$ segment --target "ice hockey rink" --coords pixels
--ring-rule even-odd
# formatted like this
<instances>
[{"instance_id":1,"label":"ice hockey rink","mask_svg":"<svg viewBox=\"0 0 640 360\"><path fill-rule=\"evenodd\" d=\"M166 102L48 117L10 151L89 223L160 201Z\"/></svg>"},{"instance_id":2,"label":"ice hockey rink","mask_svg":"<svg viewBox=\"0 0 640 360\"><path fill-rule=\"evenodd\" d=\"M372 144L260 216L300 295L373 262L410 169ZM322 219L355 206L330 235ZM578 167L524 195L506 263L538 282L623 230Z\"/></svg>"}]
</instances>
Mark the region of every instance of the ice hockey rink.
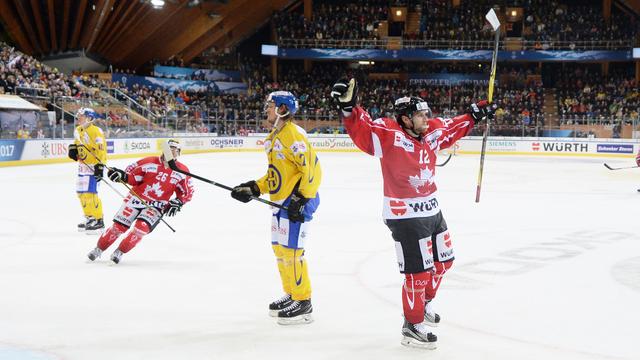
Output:
<instances>
[{"instance_id":1,"label":"ice hockey rink","mask_svg":"<svg viewBox=\"0 0 640 360\"><path fill-rule=\"evenodd\" d=\"M400 346L402 319L400 289L403 278L398 272L393 241L381 219L382 185L378 160L360 153L319 153L324 172L320 206L313 224L306 253L313 287L314 324L284 327L268 316L267 304L282 294L269 239L270 209L256 201L244 205L230 198L228 191L197 181L194 199L176 217L165 219L178 231L174 234L161 224L116 266L107 260L112 248L93 264L86 257L98 238L75 231L82 214L75 193L75 163L0 168L3 203L0 210L0 360L215 359L571 359L640 359L637 341L640 318L640 235L638 224L640 170L609 171L601 164L633 165L633 159L487 156L481 203L474 202L479 156L458 155L438 171L439 200L454 242L456 259L433 304L443 320L435 332L439 338L437 351L413 349ZM193 172L229 186L259 177L267 170L264 153L253 152L186 155L181 159ZM119 206L121 197L104 185L100 191L108 224ZM109 165L123 167L133 160L113 160Z\"/></svg>"}]
</instances>

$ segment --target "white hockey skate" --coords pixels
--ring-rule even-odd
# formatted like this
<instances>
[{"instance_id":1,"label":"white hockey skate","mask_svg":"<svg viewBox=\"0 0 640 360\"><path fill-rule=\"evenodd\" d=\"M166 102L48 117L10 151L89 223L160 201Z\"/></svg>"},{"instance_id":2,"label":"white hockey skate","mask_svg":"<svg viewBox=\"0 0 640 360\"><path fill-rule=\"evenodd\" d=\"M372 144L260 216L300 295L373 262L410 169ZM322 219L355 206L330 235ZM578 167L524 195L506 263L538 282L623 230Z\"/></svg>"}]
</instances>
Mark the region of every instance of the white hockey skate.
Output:
<instances>
[{"instance_id":1,"label":"white hockey skate","mask_svg":"<svg viewBox=\"0 0 640 360\"><path fill-rule=\"evenodd\" d=\"M425 310L424 321L425 325L433 327L438 327L439 321L440 323L440 318L439 314L435 313L431 301L429 301L425 303Z\"/></svg>"},{"instance_id":2,"label":"white hockey skate","mask_svg":"<svg viewBox=\"0 0 640 360\"><path fill-rule=\"evenodd\" d=\"M90 259L89 260L93 261L100 257L103 251L100 248L96 247L86 256Z\"/></svg>"},{"instance_id":3,"label":"white hockey skate","mask_svg":"<svg viewBox=\"0 0 640 360\"><path fill-rule=\"evenodd\" d=\"M401 340L401 344L405 346L418 348L432 350L437 348L437 336L431 332L424 322L417 324L412 324L405 320L402 330L403 339Z\"/></svg>"},{"instance_id":4,"label":"white hockey skate","mask_svg":"<svg viewBox=\"0 0 640 360\"><path fill-rule=\"evenodd\" d=\"M110 258L113 263L118 264L121 260L123 253L121 250L117 249L112 253L112 254Z\"/></svg>"},{"instance_id":5,"label":"white hockey skate","mask_svg":"<svg viewBox=\"0 0 640 360\"><path fill-rule=\"evenodd\" d=\"M307 324L313 322L313 319L311 314L313 310L311 304L310 300L295 301L294 299L289 306L278 312L278 324L283 325L290 325Z\"/></svg>"}]
</instances>

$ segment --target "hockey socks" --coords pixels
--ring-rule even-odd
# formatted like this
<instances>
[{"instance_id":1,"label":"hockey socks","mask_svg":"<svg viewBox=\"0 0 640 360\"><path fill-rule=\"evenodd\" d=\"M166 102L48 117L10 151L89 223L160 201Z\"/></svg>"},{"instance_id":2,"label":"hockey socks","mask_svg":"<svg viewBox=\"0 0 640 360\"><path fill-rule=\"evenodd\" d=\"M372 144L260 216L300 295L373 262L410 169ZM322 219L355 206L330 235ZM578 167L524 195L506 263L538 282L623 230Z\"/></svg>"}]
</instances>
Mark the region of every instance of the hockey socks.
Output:
<instances>
[{"instance_id":1,"label":"hockey socks","mask_svg":"<svg viewBox=\"0 0 640 360\"><path fill-rule=\"evenodd\" d=\"M432 276L425 289L425 296L428 301L433 299L436 295L438 289L441 284L443 278L445 273L450 269L454 261L452 260L445 262L434 262L434 272Z\"/></svg>"},{"instance_id":2,"label":"hockey socks","mask_svg":"<svg viewBox=\"0 0 640 360\"><path fill-rule=\"evenodd\" d=\"M100 250L104 251L114 243L118 238L122 234L127 231L128 227L124 225L117 222L114 222L112 226L104 233L100 237L98 241L97 246Z\"/></svg>"},{"instance_id":3,"label":"hockey socks","mask_svg":"<svg viewBox=\"0 0 640 360\"><path fill-rule=\"evenodd\" d=\"M137 220L135 223L133 228L127 235L120 244L118 248L122 253L126 253L136 246L142 239L146 235L151 231L148 222L144 221Z\"/></svg>"},{"instance_id":4,"label":"hockey socks","mask_svg":"<svg viewBox=\"0 0 640 360\"><path fill-rule=\"evenodd\" d=\"M432 276L432 272L421 272L423 273L411 274L405 274L405 281L402 290L402 295L403 309L405 318L409 323L414 324L422 323L424 319L425 299L425 289L431 281Z\"/></svg>"},{"instance_id":5,"label":"hockey socks","mask_svg":"<svg viewBox=\"0 0 640 360\"><path fill-rule=\"evenodd\" d=\"M282 253L285 277L293 300L308 300L311 296L311 286L308 273L307 263L304 257L304 249L293 249L280 246ZM284 286L286 292L287 286ZM283 279L284 284L285 279Z\"/></svg>"}]
</instances>

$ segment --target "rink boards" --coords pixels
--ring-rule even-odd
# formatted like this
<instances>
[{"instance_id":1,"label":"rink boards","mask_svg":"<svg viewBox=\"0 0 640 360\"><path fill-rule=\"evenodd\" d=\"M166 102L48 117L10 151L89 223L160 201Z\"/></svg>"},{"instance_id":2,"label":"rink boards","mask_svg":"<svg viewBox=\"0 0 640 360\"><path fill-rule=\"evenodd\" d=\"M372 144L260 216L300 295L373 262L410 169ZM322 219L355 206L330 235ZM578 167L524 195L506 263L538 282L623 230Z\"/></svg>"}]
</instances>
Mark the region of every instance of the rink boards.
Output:
<instances>
[{"instance_id":1,"label":"rink boards","mask_svg":"<svg viewBox=\"0 0 640 360\"><path fill-rule=\"evenodd\" d=\"M487 143L487 153L493 155L561 156L588 157L632 157L639 151L639 142L627 139L591 139L490 137ZM65 140L0 140L0 167L72 161L67 158L68 145L72 143L71 139ZM183 154L218 152L263 151L266 134L253 136L237 137L204 136L200 137L178 137L183 145ZM108 158L131 158L159 154L159 142L166 138L131 138L107 140ZM309 135L309 141L319 152L355 152L360 151L347 135ZM482 146L482 137L468 137L460 140L456 145L454 151L463 154L479 154Z\"/></svg>"}]
</instances>

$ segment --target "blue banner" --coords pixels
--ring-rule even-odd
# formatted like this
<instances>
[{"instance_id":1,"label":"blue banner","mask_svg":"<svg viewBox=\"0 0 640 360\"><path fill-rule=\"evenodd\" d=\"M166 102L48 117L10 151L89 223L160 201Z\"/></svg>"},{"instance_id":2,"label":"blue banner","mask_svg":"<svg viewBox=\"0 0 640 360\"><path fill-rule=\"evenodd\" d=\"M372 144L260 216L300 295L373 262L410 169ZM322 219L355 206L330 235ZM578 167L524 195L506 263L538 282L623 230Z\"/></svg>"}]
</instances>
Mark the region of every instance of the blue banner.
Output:
<instances>
[{"instance_id":1,"label":"blue banner","mask_svg":"<svg viewBox=\"0 0 640 360\"><path fill-rule=\"evenodd\" d=\"M246 93L248 89L248 87L245 83L239 82L226 82L216 81L215 83L221 92L228 93L238 94L239 93Z\"/></svg>"},{"instance_id":2,"label":"blue banner","mask_svg":"<svg viewBox=\"0 0 640 360\"><path fill-rule=\"evenodd\" d=\"M356 60L452 60L491 61L492 50L434 50L416 49L394 50L362 49L317 49L279 48L278 58L317 59ZM504 61L512 60L517 61L632 61L632 56L631 50L615 51L603 51L599 50L587 51L574 51L551 50L547 51L499 51L498 59Z\"/></svg>"},{"instance_id":3,"label":"blue banner","mask_svg":"<svg viewBox=\"0 0 640 360\"><path fill-rule=\"evenodd\" d=\"M223 71L212 69L197 69L180 67L164 66L156 65L154 68L154 76L161 77L185 80L198 80L221 81L241 82L240 71Z\"/></svg>"},{"instance_id":4,"label":"blue banner","mask_svg":"<svg viewBox=\"0 0 640 360\"><path fill-rule=\"evenodd\" d=\"M20 160L21 158L24 146L25 140L0 140L0 161L11 161Z\"/></svg>"},{"instance_id":5,"label":"blue banner","mask_svg":"<svg viewBox=\"0 0 640 360\"><path fill-rule=\"evenodd\" d=\"M600 153L621 153L630 154L634 153L633 145L631 144L597 144L597 152Z\"/></svg>"},{"instance_id":6,"label":"blue banner","mask_svg":"<svg viewBox=\"0 0 640 360\"><path fill-rule=\"evenodd\" d=\"M204 81L182 80L171 79L152 77L148 77L114 73L112 76L112 81L117 81L129 88L136 84L141 86L145 86L151 89L157 89L155 88L165 89L169 91L180 91L185 90L197 92L215 92L220 91L213 81Z\"/></svg>"},{"instance_id":7,"label":"blue banner","mask_svg":"<svg viewBox=\"0 0 640 360\"><path fill-rule=\"evenodd\" d=\"M475 74L449 73L439 73L423 74L413 73L408 75L410 84L444 85L471 84L486 85L489 81L489 74L485 74L479 73Z\"/></svg>"}]
</instances>

